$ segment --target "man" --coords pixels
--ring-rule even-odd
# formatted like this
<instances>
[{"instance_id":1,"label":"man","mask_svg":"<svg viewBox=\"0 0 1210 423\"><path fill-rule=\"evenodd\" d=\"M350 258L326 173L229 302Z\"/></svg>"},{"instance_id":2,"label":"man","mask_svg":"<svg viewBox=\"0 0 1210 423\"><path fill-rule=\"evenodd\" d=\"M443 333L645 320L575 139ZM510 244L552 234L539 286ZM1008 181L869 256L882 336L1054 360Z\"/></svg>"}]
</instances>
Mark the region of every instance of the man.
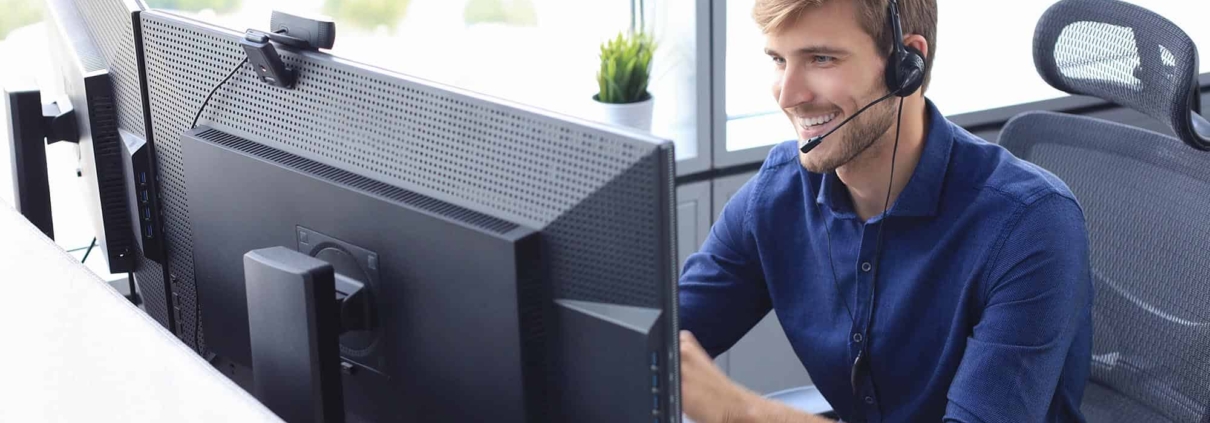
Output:
<instances>
[{"instance_id":1,"label":"man","mask_svg":"<svg viewBox=\"0 0 1210 423\"><path fill-rule=\"evenodd\" d=\"M1090 365L1092 291L1083 211L1066 185L1054 176L951 124L924 94L935 47L936 0L903 0L899 6L903 39L893 39L887 0L757 0L753 15L766 37L766 49L776 74L772 93L802 139L775 146L760 170L726 205L703 247L687 260L680 283L682 404L684 412L696 422L814 422L827 421L764 398L731 382L710 360L730 347L772 309L816 386L844 421L897 422L989 422L1084 421L1079 408ZM894 96L858 114L858 110L891 91L883 75L894 41L919 50L925 61L923 86L904 98ZM809 153L800 153L799 144L837 128Z\"/></svg>"}]
</instances>

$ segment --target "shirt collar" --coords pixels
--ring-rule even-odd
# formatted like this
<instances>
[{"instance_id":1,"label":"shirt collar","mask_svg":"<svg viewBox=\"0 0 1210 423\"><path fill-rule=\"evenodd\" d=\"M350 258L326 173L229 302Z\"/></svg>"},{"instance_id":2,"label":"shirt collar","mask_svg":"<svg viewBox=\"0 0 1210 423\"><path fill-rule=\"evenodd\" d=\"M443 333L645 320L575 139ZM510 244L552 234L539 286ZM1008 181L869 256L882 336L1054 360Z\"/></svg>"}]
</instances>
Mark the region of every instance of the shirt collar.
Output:
<instances>
[{"instance_id":1,"label":"shirt collar","mask_svg":"<svg viewBox=\"0 0 1210 423\"><path fill-rule=\"evenodd\" d=\"M953 133L949 123L932 101L925 98L928 131L924 143L924 150L909 181L890 209L889 214L895 216L936 216L942 187L948 168L950 155L953 144ZM835 172L831 172L823 176L816 198L817 203L828 207L837 218L856 218L857 216L849 198Z\"/></svg>"}]
</instances>

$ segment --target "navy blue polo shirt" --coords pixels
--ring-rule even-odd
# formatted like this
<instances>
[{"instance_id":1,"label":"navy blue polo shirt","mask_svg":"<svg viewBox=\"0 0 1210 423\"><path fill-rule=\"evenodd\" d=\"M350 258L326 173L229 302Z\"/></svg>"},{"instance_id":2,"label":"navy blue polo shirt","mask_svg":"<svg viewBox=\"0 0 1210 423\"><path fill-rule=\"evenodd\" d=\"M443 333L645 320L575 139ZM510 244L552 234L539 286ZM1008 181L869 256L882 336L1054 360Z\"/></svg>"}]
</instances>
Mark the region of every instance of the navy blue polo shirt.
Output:
<instances>
[{"instance_id":1,"label":"navy blue polo shirt","mask_svg":"<svg viewBox=\"0 0 1210 423\"><path fill-rule=\"evenodd\" d=\"M692 331L712 357L725 352L772 309L816 387L846 421L895 422L959 421L966 422L1084 421L1079 408L1090 365L1092 291L1087 234L1082 210L1067 186L1058 178L949 122L931 101L927 101L927 133L923 153L907 185L883 220L880 215L863 222L856 214L844 185L833 172L822 176L800 166L794 140L773 147L760 171L729 200L701 249L687 259L679 284L681 328ZM868 343L870 366L857 383L855 396L850 381L851 366L863 342ZM885 225L881 269L873 286L875 243L881 225ZM829 262L825 226L830 229L835 282Z\"/></svg>"}]
</instances>

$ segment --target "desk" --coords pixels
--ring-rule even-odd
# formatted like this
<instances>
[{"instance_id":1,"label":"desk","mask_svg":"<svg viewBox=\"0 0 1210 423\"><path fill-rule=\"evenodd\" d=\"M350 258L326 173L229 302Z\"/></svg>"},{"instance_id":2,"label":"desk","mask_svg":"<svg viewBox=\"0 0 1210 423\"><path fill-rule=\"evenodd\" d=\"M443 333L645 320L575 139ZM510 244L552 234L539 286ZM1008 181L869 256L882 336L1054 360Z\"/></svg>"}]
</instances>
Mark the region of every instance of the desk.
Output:
<instances>
[{"instance_id":1,"label":"desk","mask_svg":"<svg viewBox=\"0 0 1210 423\"><path fill-rule=\"evenodd\" d=\"M282 422L273 413L229 380L36 229L4 201L0 199L0 286L5 288L0 295L0 395L0 422Z\"/></svg>"}]
</instances>

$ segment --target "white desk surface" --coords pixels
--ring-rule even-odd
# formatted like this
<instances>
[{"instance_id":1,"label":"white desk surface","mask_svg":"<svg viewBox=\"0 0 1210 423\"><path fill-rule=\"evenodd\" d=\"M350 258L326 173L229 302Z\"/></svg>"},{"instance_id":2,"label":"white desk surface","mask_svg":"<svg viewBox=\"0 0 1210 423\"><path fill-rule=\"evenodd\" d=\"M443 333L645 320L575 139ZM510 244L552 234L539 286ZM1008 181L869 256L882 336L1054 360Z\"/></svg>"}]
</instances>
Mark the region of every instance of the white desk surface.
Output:
<instances>
[{"instance_id":1,"label":"white desk surface","mask_svg":"<svg viewBox=\"0 0 1210 423\"><path fill-rule=\"evenodd\" d=\"M277 416L203 360L198 355L38 231L6 202L0 199L0 307L0 422L282 422Z\"/></svg>"}]
</instances>

